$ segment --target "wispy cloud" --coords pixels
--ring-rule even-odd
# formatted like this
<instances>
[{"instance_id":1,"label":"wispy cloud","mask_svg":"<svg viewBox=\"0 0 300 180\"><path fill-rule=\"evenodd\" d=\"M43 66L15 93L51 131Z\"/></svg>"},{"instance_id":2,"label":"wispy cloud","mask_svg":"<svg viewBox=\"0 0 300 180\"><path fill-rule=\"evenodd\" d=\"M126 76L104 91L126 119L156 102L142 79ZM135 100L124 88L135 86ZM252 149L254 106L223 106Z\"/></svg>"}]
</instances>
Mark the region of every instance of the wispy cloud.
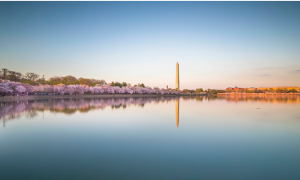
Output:
<instances>
[{"instance_id":1,"label":"wispy cloud","mask_svg":"<svg viewBox=\"0 0 300 180\"><path fill-rule=\"evenodd\" d=\"M300 69L292 71L292 73L300 73Z\"/></svg>"},{"instance_id":2,"label":"wispy cloud","mask_svg":"<svg viewBox=\"0 0 300 180\"><path fill-rule=\"evenodd\" d=\"M271 74L260 74L262 75L258 75L261 76L271 76Z\"/></svg>"},{"instance_id":3,"label":"wispy cloud","mask_svg":"<svg viewBox=\"0 0 300 180\"><path fill-rule=\"evenodd\" d=\"M286 67L282 67L284 66L280 67L269 67L255 68L251 69L254 70L263 71L270 70L280 70L288 68Z\"/></svg>"},{"instance_id":4,"label":"wispy cloud","mask_svg":"<svg viewBox=\"0 0 300 180\"><path fill-rule=\"evenodd\" d=\"M294 117L294 119L299 120L300 120L300 116L296 116L298 117Z\"/></svg>"}]
</instances>

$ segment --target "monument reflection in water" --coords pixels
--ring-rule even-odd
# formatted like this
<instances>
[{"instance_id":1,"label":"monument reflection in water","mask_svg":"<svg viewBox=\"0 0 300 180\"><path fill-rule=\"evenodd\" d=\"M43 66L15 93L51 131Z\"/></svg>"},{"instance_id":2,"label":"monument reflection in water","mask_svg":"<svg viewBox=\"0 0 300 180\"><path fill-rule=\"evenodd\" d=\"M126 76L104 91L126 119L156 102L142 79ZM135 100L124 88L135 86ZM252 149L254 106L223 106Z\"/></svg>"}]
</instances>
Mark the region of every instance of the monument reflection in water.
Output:
<instances>
[{"instance_id":1,"label":"monument reflection in water","mask_svg":"<svg viewBox=\"0 0 300 180\"><path fill-rule=\"evenodd\" d=\"M197 97L177 97L92 99L61 99L34 101L19 101L0 104L0 120L4 124L0 129L0 179L168 179L233 179L288 179L300 179L299 169L300 165L300 133L299 96L219 96Z\"/></svg>"},{"instance_id":2,"label":"monument reflection in water","mask_svg":"<svg viewBox=\"0 0 300 180\"><path fill-rule=\"evenodd\" d=\"M175 109L176 123L176 127L180 126L179 125L179 99L175 99Z\"/></svg>"}]
</instances>

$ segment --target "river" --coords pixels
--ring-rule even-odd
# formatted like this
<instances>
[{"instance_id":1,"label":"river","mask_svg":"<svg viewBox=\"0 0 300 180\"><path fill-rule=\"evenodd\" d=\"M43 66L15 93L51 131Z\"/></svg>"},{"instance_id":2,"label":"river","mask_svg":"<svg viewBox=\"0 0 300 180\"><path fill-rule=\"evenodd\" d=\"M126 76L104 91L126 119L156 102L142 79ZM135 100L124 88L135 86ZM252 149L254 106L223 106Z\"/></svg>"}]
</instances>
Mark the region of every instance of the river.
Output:
<instances>
[{"instance_id":1,"label":"river","mask_svg":"<svg viewBox=\"0 0 300 180\"><path fill-rule=\"evenodd\" d=\"M273 98L259 97L208 97L161 97L129 98L75 98L20 101L0 103L0 179L129 179L257 179L300 179L300 109L299 96L285 96Z\"/></svg>"}]
</instances>

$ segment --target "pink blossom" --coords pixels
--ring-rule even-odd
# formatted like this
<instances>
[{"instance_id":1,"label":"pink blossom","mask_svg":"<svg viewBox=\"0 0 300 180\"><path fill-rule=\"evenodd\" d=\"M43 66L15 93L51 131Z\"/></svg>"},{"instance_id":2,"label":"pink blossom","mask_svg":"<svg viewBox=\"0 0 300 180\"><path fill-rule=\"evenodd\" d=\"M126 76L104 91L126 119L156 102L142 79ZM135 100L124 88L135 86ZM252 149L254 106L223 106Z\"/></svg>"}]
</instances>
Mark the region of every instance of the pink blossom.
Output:
<instances>
[{"instance_id":1,"label":"pink blossom","mask_svg":"<svg viewBox=\"0 0 300 180\"><path fill-rule=\"evenodd\" d=\"M83 94L87 92L90 92L96 94L106 93L113 94L117 93L118 94L163 94L180 94L180 92L179 91L160 89L158 87L154 87L153 89L150 87L143 88L143 87L126 86L121 88L117 86L115 87L110 86L106 84L100 85L93 87L89 87L85 85L70 85L66 86L61 84L52 86L48 85L36 86L32 86L28 84L25 84L17 82L10 82L4 83L0 82L0 91L3 92L10 92L14 91L23 92L36 92L40 91L49 92L53 92L58 93L62 95L66 93L70 94L71 95L75 93L78 94Z\"/></svg>"},{"instance_id":2,"label":"pink blossom","mask_svg":"<svg viewBox=\"0 0 300 180\"><path fill-rule=\"evenodd\" d=\"M13 91L9 89L9 87L8 83L0 83L0 92L3 92L8 93Z\"/></svg>"},{"instance_id":3,"label":"pink blossom","mask_svg":"<svg viewBox=\"0 0 300 180\"><path fill-rule=\"evenodd\" d=\"M26 90L23 86L19 85L21 86L17 86L15 89L18 93L22 93L26 91Z\"/></svg>"}]
</instances>

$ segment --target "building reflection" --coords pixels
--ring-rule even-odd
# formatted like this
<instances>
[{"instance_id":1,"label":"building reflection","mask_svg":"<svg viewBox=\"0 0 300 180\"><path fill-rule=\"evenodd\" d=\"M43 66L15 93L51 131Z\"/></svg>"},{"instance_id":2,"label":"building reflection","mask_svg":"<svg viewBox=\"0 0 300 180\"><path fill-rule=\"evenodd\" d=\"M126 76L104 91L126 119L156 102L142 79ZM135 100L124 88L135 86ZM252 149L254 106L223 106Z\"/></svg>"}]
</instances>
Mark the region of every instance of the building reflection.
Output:
<instances>
[{"instance_id":1,"label":"building reflection","mask_svg":"<svg viewBox=\"0 0 300 180\"><path fill-rule=\"evenodd\" d=\"M176 126L178 129L179 123L179 99L175 99L175 110L176 122Z\"/></svg>"}]
</instances>

